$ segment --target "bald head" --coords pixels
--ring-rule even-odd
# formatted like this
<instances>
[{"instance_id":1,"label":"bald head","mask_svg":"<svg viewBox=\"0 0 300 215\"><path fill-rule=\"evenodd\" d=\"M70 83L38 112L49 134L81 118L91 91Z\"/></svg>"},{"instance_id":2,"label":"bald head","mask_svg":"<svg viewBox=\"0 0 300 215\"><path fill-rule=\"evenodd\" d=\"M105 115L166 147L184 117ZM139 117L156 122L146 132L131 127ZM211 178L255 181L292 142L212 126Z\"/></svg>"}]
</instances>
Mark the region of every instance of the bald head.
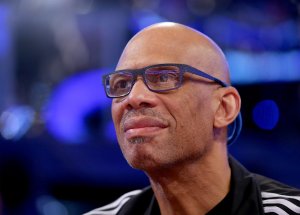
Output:
<instances>
[{"instance_id":1,"label":"bald head","mask_svg":"<svg viewBox=\"0 0 300 215\"><path fill-rule=\"evenodd\" d=\"M138 32L127 44L118 62L117 69L130 69L139 68L153 64L166 63L176 63L187 64L199 69L216 77L228 83L229 83L229 71L227 62L223 53L219 47L209 38L205 35L191 28L180 24L168 22L164 22L162 23L154 24Z\"/></svg>"}]
</instances>

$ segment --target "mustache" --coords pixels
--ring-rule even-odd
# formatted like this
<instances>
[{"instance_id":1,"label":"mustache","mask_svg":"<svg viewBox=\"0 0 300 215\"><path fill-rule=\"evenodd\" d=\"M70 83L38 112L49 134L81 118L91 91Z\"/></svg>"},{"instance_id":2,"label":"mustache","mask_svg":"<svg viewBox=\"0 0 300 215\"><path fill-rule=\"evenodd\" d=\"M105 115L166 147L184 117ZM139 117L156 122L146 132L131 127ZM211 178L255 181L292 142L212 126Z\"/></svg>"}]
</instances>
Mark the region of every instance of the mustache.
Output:
<instances>
[{"instance_id":1,"label":"mustache","mask_svg":"<svg viewBox=\"0 0 300 215\"><path fill-rule=\"evenodd\" d=\"M121 123L121 127L125 127L124 126L125 121L131 118L135 117L144 116L142 117L147 117L156 118L163 122L167 122L166 118L165 120L164 118L160 112L156 111L151 108L141 108L136 110L134 109L129 111L122 116Z\"/></svg>"}]
</instances>

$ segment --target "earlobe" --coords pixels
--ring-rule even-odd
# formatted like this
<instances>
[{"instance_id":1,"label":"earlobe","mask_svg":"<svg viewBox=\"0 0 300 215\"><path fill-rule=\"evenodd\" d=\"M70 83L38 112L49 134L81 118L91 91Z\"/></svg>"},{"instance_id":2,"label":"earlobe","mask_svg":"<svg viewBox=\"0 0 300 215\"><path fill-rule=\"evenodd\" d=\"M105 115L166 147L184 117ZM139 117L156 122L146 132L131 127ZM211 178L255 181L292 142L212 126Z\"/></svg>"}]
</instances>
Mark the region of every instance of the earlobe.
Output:
<instances>
[{"instance_id":1,"label":"earlobe","mask_svg":"<svg viewBox=\"0 0 300 215\"><path fill-rule=\"evenodd\" d=\"M238 92L235 88L230 86L231 87L222 88L218 89L222 91L220 91L220 102L215 114L214 127L219 128L225 127L232 123L240 112L241 102L240 96Z\"/></svg>"}]
</instances>

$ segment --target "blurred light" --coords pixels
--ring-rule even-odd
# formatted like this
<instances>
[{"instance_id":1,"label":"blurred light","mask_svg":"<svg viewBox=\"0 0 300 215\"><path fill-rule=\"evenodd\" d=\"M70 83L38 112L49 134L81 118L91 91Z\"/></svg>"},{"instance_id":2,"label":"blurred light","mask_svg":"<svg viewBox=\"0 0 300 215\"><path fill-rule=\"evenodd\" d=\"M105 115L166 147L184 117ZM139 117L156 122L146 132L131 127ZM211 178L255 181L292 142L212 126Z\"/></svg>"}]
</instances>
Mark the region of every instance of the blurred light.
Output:
<instances>
[{"instance_id":1,"label":"blurred light","mask_svg":"<svg viewBox=\"0 0 300 215\"><path fill-rule=\"evenodd\" d=\"M134 31L137 32L148 26L159 22L163 22L167 21L166 19L160 16L153 11L144 9L142 10L138 10L133 13L132 22Z\"/></svg>"},{"instance_id":2,"label":"blurred light","mask_svg":"<svg viewBox=\"0 0 300 215\"><path fill-rule=\"evenodd\" d=\"M13 15L13 9L12 5L5 1L1 1L0 6L0 78L1 82L0 87L0 115L2 110L10 105L8 104L12 104L15 99L15 90L14 92L15 84L15 64L16 56L14 52L15 48L13 45L15 41L13 36L14 22L10 21Z\"/></svg>"},{"instance_id":3,"label":"blurred light","mask_svg":"<svg viewBox=\"0 0 300 215\"><path fill-rule=\"evenodd\" d=\"M54 135L57 138L68 143L82 143L90 138L91 127L94 125L99 126L105 126L106 121L110 120L110 111L109 107L111 100L106 97L102 84L102 71L90 71L84 73L75 75L70 77L61 83L54 91L44 109L43 117L46 123L46 126L50 133ZM92 132L105 132L103 131L97 131L93 130ZM96 120L92 118L96 116ZM106 114L105 110L109 112ZM104 113L106 115L100 115Z\"/></svg>"},{"instance_id":4,"label":"blurred light","mask_svg":"<svg viewBox=\"0 0 300 215\"><path fill-rule=\"evenodd\" d=\"M246 84L252 83L275 82L298 81L300 80L300 74L299 70L300 66L300 51L280 52L273 52L253 53L238 51L227 51L226 54L231 70L231 79L233 83Z\"/></svg>"},{"instance_id":5,"label":"blurred light","mask_svg":"<svg viewBox=\"0 0 300 215\"><path fill-rule=\"evenodd\" d=\"M48 196L41 196L43 197L39 197L37 201L37 207L41 215L67 215L69 214L67 208L61 203L52 197Z\"/></svg>"},{"instance_id":6,"label":"blurred light","mask_svg":"<svg viewBox=\"0 0 300 215\"><path fill-rule=\"evenodd\" d=\"M8 139L17 140L19 139L28 131L32 124L34 120L34 116L35 114L32 108L28 106L17 106L19 107L14 107L7 110L2 113L0 117L0 132L3 137L3 138Z\"/></svg>"},{"instance_id":7,"label":"blurred light","mask_svg":"<svg viewBox=\"0 0 300 215\"><path fill-rule=\"evenodd\" d=\"M255 20L249 21L245 21L238 19L231 18L225 15L218 14L212 15L207 19L204 20L203 28L204 32L215 40L220 46L224 46L236 49L260 51L271 50L290 50L298 48L299 43L298 22L292 19L286 19L276 24L269 24L276 22L272 16L266 17L264 21L260 20L266 15L260 11L254 10L251 14L248 10L249 16L246 17L251 17Z\"/></svg>"},{"instance_id":8,"label":"blurred light","mask_svg":"<svg viewBox=\"0 0 300 215\"><path fill-rule=\"evenodd\" d=\"M132 9L135 10L147 9L154 10L154 11L158 9L159 8L161 3L160 0L150 0L152 1L144 0L134 0L130 3L132 3Z\"/></svg>"},{"instance_id":9,"label":"blurred light","mask_svg":"<svg viewBox=\"0 0 300 215\"><path fill-rule=\"evenodd\" d=\"M24 10L29 10L46 9L59 8L64 6L65 5L70 1L67 0L21 0L20 3L20 8Z\"/></svg>"},{"instance_id":10,"label":"blurred light","mask_svg":"<svg viewBox=\"0 0 300 215\"><path fill-rule=\"evenodd\" d=\"M0 5L0 57L2 57L6 55L10 50L10 39L11 41L9 30L9 20L8 22L9 14L9 9L8 7L4 5Z\"/></svg>"},{"instance_id":11,"label":"blurred light","mask_svg":"<svg viewBox=\"0 0 300 215\"><path fill-rule=\"evenodd\" d=\"M211 14L214 10L216 6L216 4L215 0L204 0L198 1L200 0L187 0L187 5L190 11L194 14L199 16L203 16Z\"/></svg>"},{"instance_id":12,"label":"blurred light","mask_svg":"<svg viewBox=\"0 0 300 215\"><path fill-rule=\"evenodd\" d=\"M87 14L92 10L93 6L94 0L78 0L80 1L75 1L76 12L79 14L83 14L81 15Z\"/></svg>"},{"instance_id":13,"label":"blurred light","mask_svg":"<svg viewBox=\"0 0 300 215\"><path fill-rule=\"evenodd\" d=\"M87 64L90 57L89 52L87 48L79 28L76 18L72 14L66 13L62 13L64 14L57 15L55 19L54 17L51 22L51 26L53 30L55 41L60 52L62 61L65 67L72 71L83 66Z\"/></svg>"},{"instance_id":14,"label":"blurred light","mask_svg":"<svg viewBox=\"0 0 300 215\"><path fill-rule=\"evenodd\" d=\"M279 118L280 112L279 114L279 109L276 103L272 100L264 100L258 103L257 103L253 110L253 119L256 124L259 128L267 130L271 130L277 125Z\"/></svg>"}]
</instances>

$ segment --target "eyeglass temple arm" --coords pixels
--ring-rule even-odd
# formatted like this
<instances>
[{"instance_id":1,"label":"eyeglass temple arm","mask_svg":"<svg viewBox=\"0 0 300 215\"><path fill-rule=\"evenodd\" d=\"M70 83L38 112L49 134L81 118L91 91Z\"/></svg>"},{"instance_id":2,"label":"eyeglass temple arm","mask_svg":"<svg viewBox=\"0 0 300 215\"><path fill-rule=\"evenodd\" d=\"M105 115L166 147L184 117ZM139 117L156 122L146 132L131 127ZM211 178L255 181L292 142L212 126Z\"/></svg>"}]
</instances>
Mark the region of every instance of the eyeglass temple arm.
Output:
<instances>
[{"instance_id":1,"label":"eyeglass temple arm","mask_svg":"<svg viewBox=\"0 0 300 215\"><path fill-rule=\"evenodd\" d=\"M202 70L199 70L195 69L191 67L190 68L186 68L186 71L199 76L203 77L216 82L220 84L221 86L225 87L229 86L228 84L210 75L206 73L201 71Z\"/></svg>"}]
</instances>

